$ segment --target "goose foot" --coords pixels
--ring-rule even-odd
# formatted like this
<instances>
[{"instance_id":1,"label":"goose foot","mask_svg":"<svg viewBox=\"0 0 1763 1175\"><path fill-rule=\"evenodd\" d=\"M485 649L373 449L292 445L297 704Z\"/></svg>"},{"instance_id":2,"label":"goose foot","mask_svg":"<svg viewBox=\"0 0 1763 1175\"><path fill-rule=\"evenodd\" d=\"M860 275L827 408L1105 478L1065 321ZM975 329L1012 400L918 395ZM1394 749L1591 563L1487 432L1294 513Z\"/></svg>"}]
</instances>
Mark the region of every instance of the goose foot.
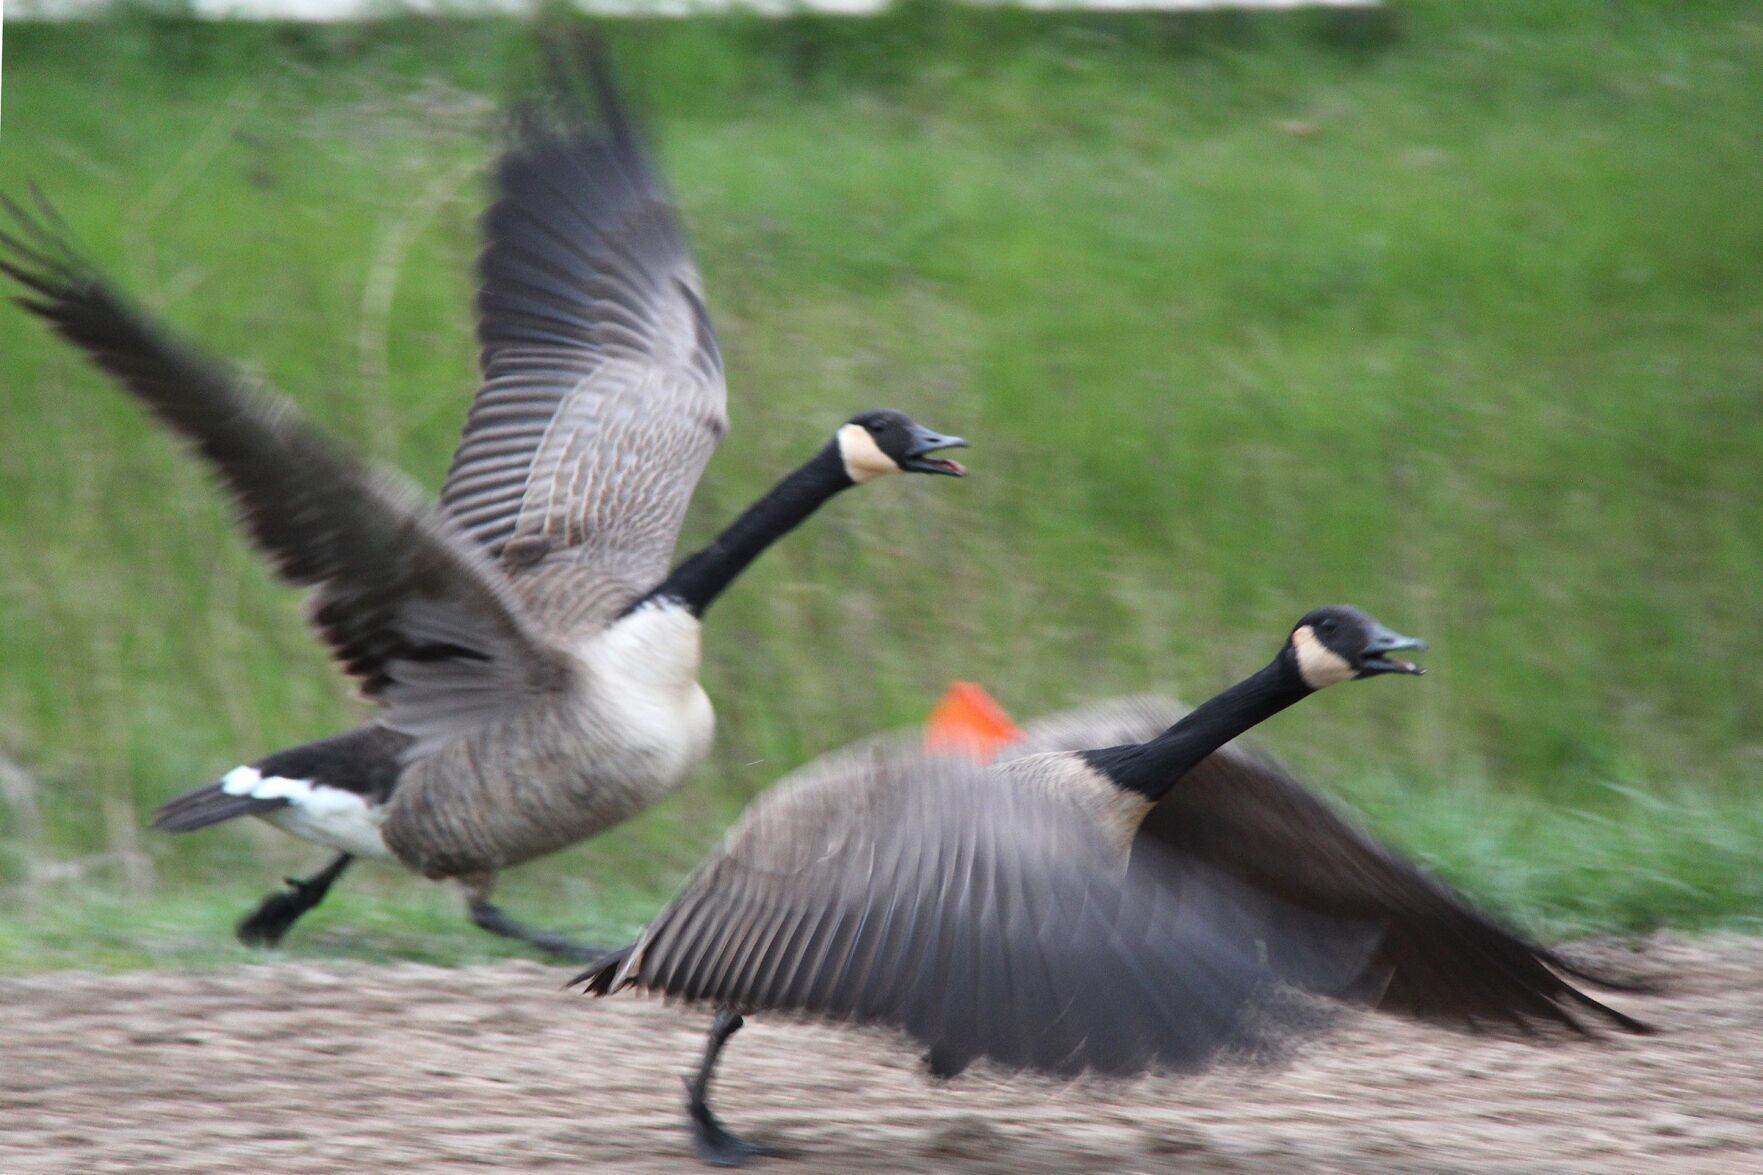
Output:
<instances>
[{"instance_id":1,"label":"goose foot","mask_svg":"<svg viewBox=\"0 0 1763 1175\"><path fill-rule=\"evenodd\" d=\"M691 1119L695 1153L703 1163L714 1167L733 1168L745 1166L753 1159L778 1156L782 1153L777 1149L749 1141L727 1130L694 1087L691 1079L681 1078L688 1091L688 1113Z\"/></svg>"},{"instance_id":2,"label":"goose foot","mask_svg":"<svg viewBox=\"0 0 1763 1175\"><path fill-rule=\"evenodd\" d=\"M731 1008L719 1008L712 1026L704 1057L698 1072L693 1078L681 1078L687 1092L687 1111L691 1122L695 1152L706 1165L729 1168L745 1166L751 1159L784 1155L783 1151L748 1141L727 1130L709 1107L707 1101L709 1084L725 1042L744 1024L743 1017Z\"/></svg>"},{"instance_id":3,"label":"goose foot","mask_svg":"<svg viewBox=\"0 0 1763 1175\"><path fill-rule=\"evenodd\" d=\"M469 908L471 921L480 928L496 935L527 943L561 961L592 964L608 954L613 948L577 943L560 935L535 930L509 916L499 907L487 900L472 901Z\"/></svg>"},{"instance_id":4,"label":"goose foot","mask_svg":"<svg viewBox=\"0 0 1763 1175\"><path fill-rule=\"evenodd\" d=\"M961 1075L970 1064L968 1060L945 1050L934 1047L922 1054L921 1061L928 1076L939 1081L951 1080Z\"/></svg>"},{"instance_id":5,"label":"goose foot","mask_svg":"<svg viewBox=\"0 0 1763 1175\"><path fill-rule=\"evenodd\" d=\"M354 859L350 854L343 853L323 870L309 878L286 878L287 890L268 895L254 912L238 924L235 934L242 943L255 947L272 947L278 945L291 927L302 915L320 903L332 885Z\"/></svg>"}]
</instances>

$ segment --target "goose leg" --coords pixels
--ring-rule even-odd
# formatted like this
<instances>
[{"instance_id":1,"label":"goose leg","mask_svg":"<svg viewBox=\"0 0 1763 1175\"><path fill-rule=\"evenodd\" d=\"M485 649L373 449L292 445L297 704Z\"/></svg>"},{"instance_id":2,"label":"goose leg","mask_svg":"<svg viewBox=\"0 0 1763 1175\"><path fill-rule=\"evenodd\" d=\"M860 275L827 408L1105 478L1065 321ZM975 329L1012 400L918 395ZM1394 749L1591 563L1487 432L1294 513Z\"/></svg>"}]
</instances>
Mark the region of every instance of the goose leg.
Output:
<instances>
[{"instance_id":1,"label":"goose leg","mask_svg":"<svg viewBox=\"0 0 1763 1175\"><path fill-rule=\"evenodd\" d=\"M322 901L331 886L353 861L352 854L341 853L323 870L307 879L286 878L288 889L268 896L253 913L238 924L236 934L240 941L251 946L276 946L299 918Z\"/></svg>"},{"instance_id":2,"label":"goose leg","mask_svg":"<svg viewBox=\"0 0 1763 1175\"><path fill-rule=\"evenodd\" d=\"M470 918L474 925L493 934L527 943L555 958L570 962L593 963L609 953L610 948L577 943L560 935L536 930L513 918L489 900L495 881L495 874L482 874L461 879L467 890Z\"/></svg>"},{"instance_id":3,"label":"goose leg","mask_svg":"<svg viewBox=\"0 0 1763 1175\"><path fill-rule=\"evenodd\" d=\"M740 1014L725 1006L718 1009L710 1034L704 1057L695 1079L682 1079L687 1089L687 1110L691 1121L696 1153L703 1162L716 1167L741 1167L751 1159L779 1154L776 1150L747 1141L729 1132L708 1106L707 1098L710 1081L721 1051L728 1038L742 1027L744 1020Z\"/></svg>"},{"instance_id":4,"label":"goose leg","mask_svg":"<svg viewBox=\"0 0 1763 1175\"><path fill-rule=\"evenodd\" d=\"M478 900L470 903L470 918L476 926L497 935L527 943L556 958L572 962L591 963L606 955L610 948L581 944L560 935L536 930L512 918L498 906L487 901Z\"/></svg>"}]
</instances>

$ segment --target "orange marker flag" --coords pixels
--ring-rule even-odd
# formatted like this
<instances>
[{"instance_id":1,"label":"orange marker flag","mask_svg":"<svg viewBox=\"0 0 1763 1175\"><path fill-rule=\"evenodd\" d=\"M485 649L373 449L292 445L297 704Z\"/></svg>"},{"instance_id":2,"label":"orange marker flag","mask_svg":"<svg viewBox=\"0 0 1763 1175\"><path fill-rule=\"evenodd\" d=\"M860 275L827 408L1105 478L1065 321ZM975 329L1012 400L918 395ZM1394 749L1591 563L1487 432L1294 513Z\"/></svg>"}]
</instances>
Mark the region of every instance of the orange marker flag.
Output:
<instances>
[{"instance_id":1,"label":"orange marker flag","mask_svg":"<svg viewBox=\"0 0 1763 1175\"><path fill-rule=\"evenodd\" d=\"M980 763L990 763L1004 747L1020 739L1023 734L996 700L981 686L966 682L953 682L927 719L924 740L925 750L940 754L967 754Z\"/></svg>"}]
</instances>

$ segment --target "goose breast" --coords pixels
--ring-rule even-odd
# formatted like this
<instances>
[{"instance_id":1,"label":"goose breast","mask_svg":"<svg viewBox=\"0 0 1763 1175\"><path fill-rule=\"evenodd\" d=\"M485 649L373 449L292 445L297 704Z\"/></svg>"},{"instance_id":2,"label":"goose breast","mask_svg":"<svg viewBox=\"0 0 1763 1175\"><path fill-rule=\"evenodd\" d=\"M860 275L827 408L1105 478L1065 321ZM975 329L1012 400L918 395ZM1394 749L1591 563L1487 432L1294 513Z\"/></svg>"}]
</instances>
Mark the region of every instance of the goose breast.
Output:
<instances>
[{"instance_id":1,"label":"goose breast","mask_svg":"<svg viewBox=\"0 0 1763 1175\"><path fill-rule=\"evenodd\" d=\"M575 687L539 705L514 708L507 720L443 747L405 769L381 829L387 843L403 862L431 877L457 876L507 867L559 849L623 821L675 791L708 752L714 728L713 709L696 676L700 657L698 621L682 609L655 605L633 612L579 644Z\"/></svg>"}]
</instances>

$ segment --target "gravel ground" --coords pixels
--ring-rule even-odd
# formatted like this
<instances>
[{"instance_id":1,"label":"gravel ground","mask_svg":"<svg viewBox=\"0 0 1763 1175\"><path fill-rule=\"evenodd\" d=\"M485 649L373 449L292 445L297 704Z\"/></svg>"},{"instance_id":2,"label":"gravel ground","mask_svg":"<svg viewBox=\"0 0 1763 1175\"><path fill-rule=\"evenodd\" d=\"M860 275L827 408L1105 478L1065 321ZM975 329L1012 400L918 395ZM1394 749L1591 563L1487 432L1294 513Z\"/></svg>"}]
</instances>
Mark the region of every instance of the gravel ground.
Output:
<instances>
[{"instance_id":1,"label":"gravel ground","mask_svg":"<svg viewBox=\"0 0 1763 1175\"><path fill-rule=\"evenodd\" d=\"M758 1168L778 1171L1157 1172L1763 1172L1763 939L1662 937L1644 946L1644 966L1668 978L1664 994L1612 998L1661 1029L1654 1037L1546 1044L1474 1039L1363 1016L1276 1071L1230 1071L1197 1078L1068 1085L974 1074L941 1086L919 1074L915 1051L895 1039L755 1018L726 1051L715 1102L733 1129L791 1152ZM697 1170L682 1123L679 1076L695 1065L708 1015L631 996L595 1001L559 991L565 971L517 962L456 970L410 965L265 965L212 973L56 974L0 982L0 1173L211 1172L241 1173L586 1169L638 1172Z\"/></svg>"}]
</instances>

